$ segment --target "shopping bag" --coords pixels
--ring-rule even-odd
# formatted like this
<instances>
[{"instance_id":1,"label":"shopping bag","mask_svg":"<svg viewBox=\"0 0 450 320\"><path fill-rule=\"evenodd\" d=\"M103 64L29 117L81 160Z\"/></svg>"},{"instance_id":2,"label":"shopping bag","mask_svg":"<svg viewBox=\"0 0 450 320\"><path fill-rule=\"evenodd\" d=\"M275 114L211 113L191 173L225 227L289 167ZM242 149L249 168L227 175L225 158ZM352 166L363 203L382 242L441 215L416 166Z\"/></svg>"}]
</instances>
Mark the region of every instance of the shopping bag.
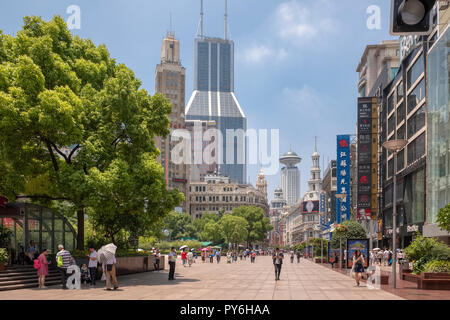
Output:
<instances>
[{"instance_id":1,"label":"shopping bag","mask_svg":"<svg viewBox=\"0 0 450 320\"><path fill-rule=\"evenodd\" d=\"M101 280L103 281L106 281L106 275L104 271L102 274Z\"/></svg>"}]
</instances>

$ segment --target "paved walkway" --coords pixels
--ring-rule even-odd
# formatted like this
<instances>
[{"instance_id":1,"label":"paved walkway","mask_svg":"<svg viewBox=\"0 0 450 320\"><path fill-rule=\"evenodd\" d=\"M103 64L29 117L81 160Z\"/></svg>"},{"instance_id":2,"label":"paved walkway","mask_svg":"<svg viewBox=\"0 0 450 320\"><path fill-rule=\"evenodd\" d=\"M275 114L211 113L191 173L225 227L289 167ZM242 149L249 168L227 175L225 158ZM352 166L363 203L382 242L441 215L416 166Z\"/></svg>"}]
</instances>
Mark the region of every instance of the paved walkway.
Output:
<instances>
[{"instance_id":1,"label":"paved walkway","mask_svg":"<svg viewBox=\"0 0 450 320\"><path fill-rule=\"evenodd\" d=\"M219 264L202 263L199 259L191 268L182 266L177 260L176 276L177 280L168 282L168 270L122 276L118 278L120 287L118 291L107 291L103 289L104 282L100 281L97 288L84 288L80 290L62 290L58 286L47 289L26 289L4 292L0 292L0 300L8 299L79 300L114 299L172 299L195 300L199 299L208 300L235 299L250 300L254 299L263 300L281 299L286 300L292 299L297 300L356 300L365 299L388 300L403 299L395 295L382 290L370 289L366 287L355 287L355 281L347 276L306 260L302 259L300 264L284 261L280 281L274 281L274 270L271 257L263 256L257 256L256 263L251 264L249 259L227 264L224 258Z\"/></svg>"}]
</instances>

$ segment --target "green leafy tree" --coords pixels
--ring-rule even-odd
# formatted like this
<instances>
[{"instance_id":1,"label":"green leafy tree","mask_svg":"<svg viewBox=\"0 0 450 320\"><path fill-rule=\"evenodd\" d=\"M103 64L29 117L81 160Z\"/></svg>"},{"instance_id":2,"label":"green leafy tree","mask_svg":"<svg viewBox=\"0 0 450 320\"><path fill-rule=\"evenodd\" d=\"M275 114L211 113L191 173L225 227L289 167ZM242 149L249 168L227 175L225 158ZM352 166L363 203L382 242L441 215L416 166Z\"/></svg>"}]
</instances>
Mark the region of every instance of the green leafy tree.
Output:
<instances>
[{"instance_id":1,"label":"green leafy tree","mask_svg":"<svg viewBox=\"0 0 450 320\"><path fill-rule=\"evenodd\" d=\"M450 203L444 207L439 210L437 220L439 227L443 230L450 232Z\"/></svg>"},{"instance_id":2,"label":"green leafy tree","mask_svg":"<svg viewBox=\"0 0 450 320\"><path fill-rule=\"evenodd\" d=\"M344 227L342 231L337 228L333 233L331 241L331 248L339 248L340 238L342 241L342 247L345 248L347 239L364 239L368 237L365 230L358 222L351 220L344 220L341 225Z\"/></svg>"},{"instance_id":3,"label":"green leafy tree","mask_svg":"<svg viewBox=\"0 0 450 320\"><path fill-rule=\"evenodd\" d=\"M210 222L215 222L219 221L219 218L217 214L207 212L201 216L201 218L196 219L193 221L193 225L194 225L198 234L201 234L203 231L206 224Z\"/></svg>"},{"instance_id":4,"label":"green leafy tree","mask_svg":"<svg viewBox=\"0 0 450 320\"><path fill-rule=\"evenodd\" d=\"M104 45L96 46L90 40L71 35L62 17L56 16L48 22L34 16L24 18L24 25L15 37L0 33L0 161L2 172L0 179L0 191L10 199L28 198L45 204L55 200L64 200L73 204L77 213L78 235L78 248L82 249L84 245L84 213L88 208L93 217L93 224L98 232L113 240L119 230L137 235L143 233L182 201L183 197L177 190L166 191L162 167L155 161L159 152L154 144L154 136L167 136L170 132L168 115L171 111L170 101L160 95L150 96L145 90L140 89L141 83L130 69L112 59Z\"/></svg>"},{"instance_id":5,"label":"green leafy tree","mask_svg":"<svg viewBox=\"0 0 450 320\"><path fill-rule=\"evenodd\" d=\"M221 243L223 241L224 237L221 224L217 223L219 222L210 221L205 224L205 225L200 235L201 240L206 241L211 241L215 244Z\"/></svg>"},{"instance_id":6,"label":"green leafy tree","mask_svg":"<svg viewBox=\"0 0 450 320\"><path fill-rule=\"evenodd\" d=\"M241 206L233 209L232 215L242 217L247 221L248 225L246 241L249 248L253 242L266 240L268 230L269 232L273 227L270 223L270 218L264 217L264 213L262 209L258 207L252 206Z\"/></svg>"},{"instance_id":7,"label":"green leafy tree","mask_svg":"<svg viewBox=\"0 0 450 320\"><path fill-rule=\"evenodd\" d=\"M236 246L247 239L249 223L243 217L231 215L224 215L219 222L220 225L227 244L231 244Z\"/></svg>"},{"instance_id":8,"label":"green leafy tree","mask_svg":"<svg viewBox=\"0 0 450 320\"><path fill-rule=\"evenodd\" d=\"M191 223L191 216L186 213L171 212L164 218L164 228L169 231L169 238L172 240L176 240L180 239L184 237L190 237L194 238L198 237L196 227Z\"/></svg>"}]
</instances>

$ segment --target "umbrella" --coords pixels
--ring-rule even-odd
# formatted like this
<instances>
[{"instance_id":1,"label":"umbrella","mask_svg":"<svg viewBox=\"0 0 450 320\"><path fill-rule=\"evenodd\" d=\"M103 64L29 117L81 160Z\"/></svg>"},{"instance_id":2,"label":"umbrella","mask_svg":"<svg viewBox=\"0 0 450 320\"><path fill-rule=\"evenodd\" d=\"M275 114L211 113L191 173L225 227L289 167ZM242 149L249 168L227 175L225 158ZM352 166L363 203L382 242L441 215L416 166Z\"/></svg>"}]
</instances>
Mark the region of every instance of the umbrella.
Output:
<instances>
[{"instance_id":1,"label":"umbrella","mask_svg":"<svg viewBox=\"0 0 450 320\"><path fill-rule=\"evenodd\" d=\"M191 251L195 251L194 247L193 249L189 250Z\"/></svg>"},{"instance_id":2,"label":"umbrella","mask_svg":"<svg viewBox=\"0 0 450 320\"><path fill-rule=\"evenodd\" d=\"M109 244L104 246L99 249L98 254L98 261L101 263L105 263L109 260L113 258L115 255L117 247L113 244L111 243Z\"/></svg>"},{"instance_id":3,"label":"umbrella","mask_svg":"<svg viewBox=\"0 0 450 320\"><path fill-rule=\"evenodd\" d=\"M211 251L207 248L203 248L202 251Z\"/></svg>"},{"instance_id":4,"label":"umbrella","mask_svg":"<svg viewBox=\"0 0 450 320\"><path fill-rule=\"evenodd\" d=\"M382 249L379 248L375 248L372 250L378 251Z\"/></svg>"},{"instance_id":5,"label":"umbrella","mask_svg":"<svg viewBox=\"0 0 450 320\"><path fill-rule=\"evenodd\" d=\"M187 245L184 245L180 247L180 251L181 250L188 247Z\"/></svg>"}]
</instances>

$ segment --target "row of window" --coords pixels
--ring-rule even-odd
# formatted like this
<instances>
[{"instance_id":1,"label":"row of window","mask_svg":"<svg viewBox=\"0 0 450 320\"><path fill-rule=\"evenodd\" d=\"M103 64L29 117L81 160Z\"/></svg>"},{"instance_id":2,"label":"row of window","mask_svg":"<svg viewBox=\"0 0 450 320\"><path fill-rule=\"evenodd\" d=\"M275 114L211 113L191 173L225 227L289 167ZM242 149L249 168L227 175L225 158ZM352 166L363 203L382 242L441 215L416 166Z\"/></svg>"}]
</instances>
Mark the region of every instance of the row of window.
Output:
<instances>
[{"instance_id":1,"label":"row of window","mask_svg":"<svg viewBox=\"0 0 450 320\"><path fill-rule=\"evenodd\" d=\"M397 156L397 172L401 171L405 166L405 150L407 150L407 165L411 164L422 157L425 153L425 131L415 139L407 145L407 147L399 152ZM394 172L394 158L391 158L388 162L388 177L393 176Z\"/></svg>"}]
</instances>

